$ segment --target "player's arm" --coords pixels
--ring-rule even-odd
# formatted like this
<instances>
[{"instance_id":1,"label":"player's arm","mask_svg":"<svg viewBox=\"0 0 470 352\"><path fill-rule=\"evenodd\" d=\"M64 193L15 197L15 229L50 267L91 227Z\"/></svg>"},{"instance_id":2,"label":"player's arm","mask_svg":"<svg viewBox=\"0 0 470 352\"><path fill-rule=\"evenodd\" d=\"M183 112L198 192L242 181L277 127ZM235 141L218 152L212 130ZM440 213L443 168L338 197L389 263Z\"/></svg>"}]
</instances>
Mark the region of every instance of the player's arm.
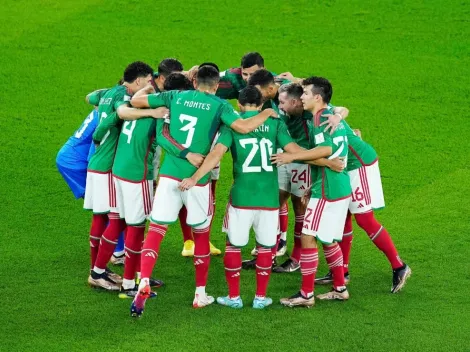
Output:
<instances>
[{"instance_id":1,"label":"player's arm","mask_svg":"<svg viewBox=\"0 0 470 352\"><path fill-rule=\"evenodd\" d=\"M320 146L309 150L304 150L299 152L293 153L288 152L277 154L272 155L271 159L272 163L273 163L279 166L286 164L291 163L295 160L300 161L317 160L315 159L326 158L332 154L332 146Z\"/></svg>"},{"instance_id":2,"label":"player's arm","mask_svg":"<svg viewBox=\"0 0 470 352\"><path fill-rule=\"evenodd\" d=\"M101 98L109 89L110 88L105 88L103 89L99 89L92 92L86 95L86 102L91 105L96 106L98 106Z\"/></svg>"},{"instance_id":3,"label":"player's arm","mask_svg":"<svg viewBox=\"0 0 470 352\"><path fill-rule=\"evenodd\" d=\"M135 120L146 117L152 117L158 119L162 119L169 114L169 110L165 107L161 107L156 109L138 109L130 107L126 104L121 104L117 109L117 114L120 119L130 121Z\"/></svg>"},{"instance_id":4,"label":"player's arm","mask_svg":"<svg viewBox=\"0 0 470 352\"><path fill-rule=\"evenodd\" d=\"M99 144L103 139L108 132L111 127L117 126L120 121L120 120L116 113L112 113L111 115L107 116L101 120L94 132L92 137L95 144Z\"/></svg>"},{"instance_id":5,"label":"player's arm","mask_svg":"<svg viewBox=\"0 0 470 352\"><path fill-rule=\"evenodd\" d=\"M326 125L325 130L326 131L330 130L331 128L330 134L333 134L336 129L341 122L342 120L346 119L349 114L349 110L347 108L343 107L332 107L333 113L334 114L325 114L324 116L328 118L328 120L322 123L320 126Z\"/></svg>"},{"instance_id":6,"label":"player's arm","mask_svg":"<svg viewBox=\"0 0 470 352\"><path fill-rule=\"evenodd\" d=\"M241 134L246 134L253 131L261 125L270 117L278 117L277 113L272 109L266 109L254 116L247 119L242 119L234 112L232 107L232 112L227 112L222 114L222 121L233 130Z\"/></svg>"},{"instance_id":7,"label":"player's arm","mask_svg":"<svg viewBox=\"0 0 470 352\"><path fill-rule=\"evenodd\" d=\"M193 166L198 167L201 165L204 160L204 156L199 154L190 152L188 148L186 148L180 144L171 136L170 131L170 124L163 119L157 120L156 135L156 143L164 149L168 153L173 155L173 156L188 160Z\"/></svg>"},{"instance_id":8,"label":"player's arm","mask_svg":"<svg viewBox=\"0 0 470 352\"><path fill-rule=\"evenodd\" d=\"M152 108L165 107L169 108L171 103L171 99L172 99L175 92L170 91L161 93L149 94L145 94L139 90L140 94L136 94L132 97L130 101L131 105L135 108Z\"/></svg>"},{"instance_id":9,"label":"player's arm","mask_svg":"<svg viewBox=\"0 0 470 352\"><path fill-rule=\"evenodd\" d=\"M321 159L305 161L306 164L314 165L322 167L327 167L336 172L341 172L345 169L344 159L342 158L326 159L328 158L319 158Z\"/></svg>"},{"instance_id":10,"label":"player's arm","mask_svg":"<svg viewBox=\"0 0 470 352\"><path fill-rule=\"evenodd\" d=\"M292 73L288 72L284 72L276 76L276 78L290 81L294 83L301 83L303 79L304 78L300 78L294 77Z\"/></svg>"}]
</instances>

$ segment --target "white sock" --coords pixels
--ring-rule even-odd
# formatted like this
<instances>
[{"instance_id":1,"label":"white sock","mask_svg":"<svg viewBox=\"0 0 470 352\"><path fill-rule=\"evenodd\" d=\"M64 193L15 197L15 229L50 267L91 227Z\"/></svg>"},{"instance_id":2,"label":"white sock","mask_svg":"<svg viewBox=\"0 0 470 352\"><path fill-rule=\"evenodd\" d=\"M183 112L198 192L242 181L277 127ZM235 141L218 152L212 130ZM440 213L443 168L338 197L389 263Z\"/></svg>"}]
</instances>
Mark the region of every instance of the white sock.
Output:
<instances>
[{"instance_id":1,"label":"white sock","mask_svg":"<svg viewBox=\"0 0 470 352\"><path fill-rule=\"evenodd\" d=\"M97 274L101 274L105 272L105 269L101 269L95 266L94 265L93 271L97 273Z\"/></svg>"},{"instance_id":2,"label":"white sock","mask_svg":"<svg viewBox=\"0 0 470 352\"><path fill-rule=\"evenodd\" d=\"M280 238L285 241L286 241L287 236L287 232L281 232L281 237Z\"/></svg>"},{"instance_id":3,"label":"white sock","mask_svg":"<svg viewBox=\"0 0 470 352\"><path fill-rule=\"evenodd\" d=\"M200 295L206 295L205 286L198 286L200 287L196 287L196 289L195 294Z\"/></svg>"},{"instance_id":4,"label":"white sock","mask_svg":"<svg viewBox=\"0 0 470 352\"><path fill-rule=\"evenodd\" d=\"M135 282L134 280L124 279L123 280L122 285L123 289L131 289L135 287Z\"/></svg>"},{"instance_id":5,"label":"white sock","mask_svg":"<svg viewBox=\"0 0 470 352\"><path fill-rule=\"evenodd\" d=\"M119 257L123 255L124 255L125 251L126 250L120 250L122 251L117 251L112 254L116 257Z\"/></svg>"},{"instance_id":6,"label":"white sock","mask_svg":"<svg viewBox=\"0 0 470 352\"><path fill-rule=\"evenodd\" d=\"M139 290L143 289L145 286L149 285L149 278L142 278L139 285Z\"/></svg>"}]
</instances>

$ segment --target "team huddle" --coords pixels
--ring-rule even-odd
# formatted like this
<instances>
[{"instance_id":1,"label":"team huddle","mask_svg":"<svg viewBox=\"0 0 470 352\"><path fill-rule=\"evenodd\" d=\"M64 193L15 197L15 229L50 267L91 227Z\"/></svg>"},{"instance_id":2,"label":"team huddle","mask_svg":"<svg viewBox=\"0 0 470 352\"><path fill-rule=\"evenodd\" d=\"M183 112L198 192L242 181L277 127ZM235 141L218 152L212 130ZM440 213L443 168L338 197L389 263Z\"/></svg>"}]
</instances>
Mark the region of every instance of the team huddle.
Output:
<instances>
[{"instance_id":1,"label":"team huddle","mask_svg":"<svg viewBox=\"0 0 470 352\"><path fill-rule=\"evenodd\" d=\"M165 59L159 64L157 72L143 62L130 63L116 86L91 92L85 100L95 108L59 153L57 161L58 168L77 198L84 197L84 208L93 212L90 234L91 268L88 283L92 286L119 292L119 298L133 298L130 310L133 317L142 316L147 299L157 296L153 289L164 284L152 276L168 226L179 219L184 237L183 256L194 256L196 286L193 307L202 309L216 300L206 292L211 255L222 253L209 242L215 206L214 196L222 157L231 152L233 163L233 181L221 231L227 235L224 262L229 295L216 298L217 303L233 308L243 308L240 292L240 273L242 269L256 269L256 294L252 303L253 308L262 309L273 304L267 293L271 273L289 273L301 270L300 290L289 297L280 299L281 305L312 307L316 300L348 300L349 262L352 239L352 217L388 259L392 268L392 294L401 291L412 271L400 258L389 233L374 217L374 210L385 207L377 154L371 145L362 140L360 131L351 129L345 120L350 110L331 105L333 90L329 81L323 77L296 78L288 72L277 75L265 69L262 55L253 51L243 56L239 67L220 72L216 63L204 63L185 71L177 59ZM287 202L290 197L295 217L294 244L289 258L280 265L276 259L287 252ZM323 277L316 278L319 244L323 250L330 271ZM255 232L256 246L252 251L253 259L242 261L241 249L248 244L251 228ZM108 269L108 262L125 264L122 277ZM332 289L324 294L314 295L315 284L332 284ZM237 111L227 100L237 99ZM125 246L116 249L119 241Z\"/></svg>"}]
</instances>

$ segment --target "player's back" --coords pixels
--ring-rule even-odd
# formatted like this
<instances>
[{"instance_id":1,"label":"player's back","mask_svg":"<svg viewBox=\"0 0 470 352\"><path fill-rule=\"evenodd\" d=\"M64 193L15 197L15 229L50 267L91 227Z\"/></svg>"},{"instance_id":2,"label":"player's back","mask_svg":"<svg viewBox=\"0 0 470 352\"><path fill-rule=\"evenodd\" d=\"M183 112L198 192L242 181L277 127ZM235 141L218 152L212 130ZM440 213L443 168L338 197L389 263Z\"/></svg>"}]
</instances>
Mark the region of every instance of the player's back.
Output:
<instances>
[{"instance_id":1,"label":"player's back","mask_svg":"<svg viewBox=\"0 0 470 352\"><path fill-rule=\"evenodd\" d=\"M277 144L283 147L292 141L287 131L285 124L279 119L273 118L269 118L265 123L253 131L247 134L240 134L234 131L229 131L232 137L230 149L232 154L233 162L233 174L234 182L231 192L231 201L233 206L247 208L263 208L274 209L279 207L278 192L278 178L276 166L271 164L270 157L275 152ZM257 115L258 111L251 111L242 114L241 117L245 119ZM225 127L221 134L220 142L228 147L226 139L224 135L228 133Z\"/></svg>"},{"instance_id":2,"label":"player's back","mask_svg":"<svg viewBox=\"0 0 470 352\"><path fill-rule=\"evenodd\" d=\"M107 172L111 170L113 162L116 145L119 136L121 125L121 121L117 115L116 111L119 105L130 100L130 95L128 92L126 87L122 85L117 85L106 92L100 100L98 111L100 122L92 138L101 141L89 163L89 169L92 170L102 172ZM106 129L102 127L106 125Z\"/></svg>"},{"instance_id":3,"label":"player's back","mask_svg":"<svg viewBox=\"0 0 470 352\"><path fill-rule=\"evenodd\" d=\"M153 167L152 163L153 157L153 149L152 145L155 137L156 125L156 120L152 118L144 118L132 121L125 121L122 126L118 141L112 170L114 175L125 180L137 182L147 179L152 179L153 175Z\"/></svg>"}]
</instances>

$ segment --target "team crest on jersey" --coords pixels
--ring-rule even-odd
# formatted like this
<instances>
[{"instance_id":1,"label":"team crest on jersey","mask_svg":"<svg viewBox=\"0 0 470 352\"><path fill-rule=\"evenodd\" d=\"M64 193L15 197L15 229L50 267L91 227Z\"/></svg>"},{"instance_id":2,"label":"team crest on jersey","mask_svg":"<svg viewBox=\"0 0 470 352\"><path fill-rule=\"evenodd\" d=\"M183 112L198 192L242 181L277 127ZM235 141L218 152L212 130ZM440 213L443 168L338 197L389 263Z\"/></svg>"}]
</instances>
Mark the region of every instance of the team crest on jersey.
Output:
<instances>
[{"instance_id":1,"label":"team crest on jersey","mask_svg":"<svg viewBox=\"0 0 470 352\"><path fill-rule=\"evenodd\" d=\"M323 133L319 133L315 135L315 144L319 144L324 143L325 139L324 140L324 135Z\"/></svg>"}]
</instances>

